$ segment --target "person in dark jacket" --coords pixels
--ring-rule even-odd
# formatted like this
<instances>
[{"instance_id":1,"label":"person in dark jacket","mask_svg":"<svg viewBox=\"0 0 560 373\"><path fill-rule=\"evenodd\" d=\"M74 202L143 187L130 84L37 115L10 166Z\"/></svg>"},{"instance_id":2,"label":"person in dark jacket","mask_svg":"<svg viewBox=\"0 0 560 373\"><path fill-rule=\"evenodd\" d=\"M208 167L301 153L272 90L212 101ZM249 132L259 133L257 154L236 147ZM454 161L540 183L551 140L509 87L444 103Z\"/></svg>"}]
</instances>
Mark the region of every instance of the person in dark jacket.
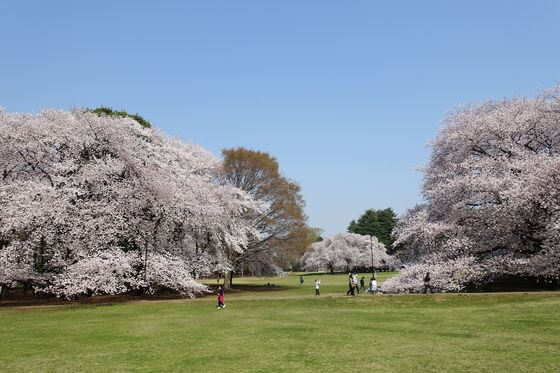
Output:
<instances>
[{"instance_id":1,"label":"person in dark jacket","mask_svg":"<svg viewBox=\"0 0 560 373\"><path fill-rule=\"evenodd\" d=\"M354 290L354 285L353 278L351 273L349 273L349 277L348 282L349 289L346 294L347 295L355 295Z\"/></svg>"},{"instance_id":2,"label":"person in dark jacket","mask_svg":"<svg viewBox=\"0 0 560 373\"><path fill-rule=\"evenodd\" d=\"M426 294L427 294L428 288L430 291L430 293L433 293L433 288L431 287L430 280L431 282L430 274L431 273L427 272L424 278L424 286L423 293Z\"/></svg>"},{"instance_id":3,"label":"person in dark jacket","mask_svg":"<svg viewBox=\"0 0 560 373\"><path fill-rule=\"evenodd\" d=\"M365 286L365 280L363 275L360 280L360 289L363 293L364 292L367 290Z\"/></svg>"}]
</instances>

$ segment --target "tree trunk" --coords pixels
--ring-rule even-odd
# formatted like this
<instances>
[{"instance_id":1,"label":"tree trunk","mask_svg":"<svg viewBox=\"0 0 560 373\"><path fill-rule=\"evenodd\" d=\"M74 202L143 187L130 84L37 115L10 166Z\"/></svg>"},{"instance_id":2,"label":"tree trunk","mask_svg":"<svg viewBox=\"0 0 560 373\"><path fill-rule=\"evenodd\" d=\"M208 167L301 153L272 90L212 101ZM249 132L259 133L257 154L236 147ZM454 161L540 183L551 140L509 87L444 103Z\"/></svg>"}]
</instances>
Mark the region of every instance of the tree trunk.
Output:
<instances>
[{"instance_id":1,"label":"tree trunk","mask_svg":"<svg viewBox=\"0 0 560 373\"><path fill-rule=\"evenodd\" d=\"M330 266L329 269L330 267L330 273L333 274L334 274L334 266Z\"/></svg>"},{"instance_id":2,"label":"tree trunk","mask_svg":"<svg viewBox=\"0 0 560 373\"><path fill-rule=\"evenodd\" d=\"M8 297L9 293L9 289L8 286L4 285L0 285L0 305L3 299L4 298Z\"/></svg>"},{"instance_id":3,"label":"tree trunk","mask_svg":"<svg viewBox=\"0 0 560 373\"><path fill-rule=\"evenodd\" d=\"M231 270L227 270L225 273L224 278L224 290L229 290L231 289L232 281L233 274Z\"/></svg>"},{"instance_id":4,"label":"tree trunk","mask_svg":"<svg viewBox=\"0 0 560 373\"><path fill-rule=\"evenodd\" d=\"M144 266L144 280L146 284L147 282L147 272L148 254L148 243L145 244L144 260L143 258Z\"/></svg>"}]
</instances>

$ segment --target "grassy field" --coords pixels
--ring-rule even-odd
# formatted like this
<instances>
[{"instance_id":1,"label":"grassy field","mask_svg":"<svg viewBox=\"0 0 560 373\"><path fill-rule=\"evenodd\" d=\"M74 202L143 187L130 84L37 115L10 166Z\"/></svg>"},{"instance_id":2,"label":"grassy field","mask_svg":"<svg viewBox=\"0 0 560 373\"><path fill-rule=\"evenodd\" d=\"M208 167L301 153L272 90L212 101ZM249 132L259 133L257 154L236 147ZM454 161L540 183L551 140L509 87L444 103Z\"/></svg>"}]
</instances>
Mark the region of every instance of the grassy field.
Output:
<instances>
[{"instance_id":1,"label":"grassy field","mask_svg":"<svg viewBox=\"0 0 560 373\"><path fill-rule=\"evenodd\" d=\"M59 371L128 371L249 372L364 371L369 368L384 371L435 371L560 372L560 293L546 292L538 293L496 294L376 295L344 296L346 276L342 275L307 275L303 286L299 287L297 275L279 279L242 278L235 281L246 285L248 290L226 293L227 309L215 309L215 296L192 300L147 301L101 306L67 306L0 309L0 371L38 372ZM313 278L322 278L322 297L313 297ZM268 282L280 286L270 289L258 287Z\"/></svg>"},{"instance_id":2,"label":"grassy field","mask_svg":"<svg viewBox=\"0 0 560 373\"><path fill-rule=\"evenodd\" d=\"M228 295L234 299L253 297L276 298L274 297L289 298L308 297L314 295L314 280L317 279L321 280L321 296L338 296L343 295L347 292L348 275L339 273L333 275L320 273L303 273L304 283L301 287L299 284L299 272L288 276L271 278L263 277L262 278L252 277L234 278L234 283L240 291L233 291ZM380 272L375 275L379 283L386 279L397 274L393 272ZM364 277L366 288L368 285L371 274L362 273L364 274L358 274L358 278ZM216 280L203 281L203 282L214 287L218 285ZM268 283L275 287L266 287Z\"/></svg>"}]
</instances>

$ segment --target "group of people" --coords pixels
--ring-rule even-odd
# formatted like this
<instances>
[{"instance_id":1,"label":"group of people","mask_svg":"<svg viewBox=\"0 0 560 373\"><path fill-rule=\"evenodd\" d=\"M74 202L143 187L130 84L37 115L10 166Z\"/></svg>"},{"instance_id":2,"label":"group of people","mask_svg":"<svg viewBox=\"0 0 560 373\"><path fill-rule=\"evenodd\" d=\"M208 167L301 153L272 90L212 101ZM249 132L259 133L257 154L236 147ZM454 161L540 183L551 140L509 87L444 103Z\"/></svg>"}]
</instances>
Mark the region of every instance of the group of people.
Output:
<instances>
[{"instance_id":1,"label":"group of people","mask_svg":"<svg viewBox=\"0 0 560 373\"><path fill-rule=\"evenodd\" d=\"M350 272L348 279L348 290L346 295L359 295L360 291L364 292L366 291L371 294L376 294L378 290L376 277L374 272L370 278L368 287L366 289L365 282L365 278L363 275L358 282L358 277L357 273ZM423 294L428 292L433 293L433 289L430 282L431 280L429 271L427 272L424 278L424 283ZM320 280L315 279L315 294L316 296L320 295ZM303 276L300 276L300 286L303 285L304 280Z\"/></svg>"},{"instance_id":2,"label":"group of people","mask_svg":"<svg viewBox=\"0 0 560 373\"><path fill-rule=\"evenodd\" d=\"M346 295L359 295L361 290L363 292L367 291L371 294L377 294L377 283L375 273L373 273L368 286L366 289L364 275L358 282L358 277L357 273L351 273L350 271L348 279L348 290ZM430 283L431 280L429 271L424 278L424 286L423 293L427 293L429 291L433 294L433 289ZM218 292L218 303L217 308L225 308L224 299L224 289L219 285ZM321 280L315 278L314 282L315 296L320 296L320 288ZM304 282L304 277L300 274L299 281L300 287ZM273 284L267 283L267 286L276 286Z\"/></svg>"},{"instance_id":3,"label":"group of people","mask_svg":"<svg viewBox=\"0 0 560 373\"><path fill-rule=\"evenodd\" d=\"M377 281L374 272L370 278L368 287L366 289L365 282L365 278L363 275L358 282L358 277L356 273L349 273L348 282L348 290L346 294L354 296L355 294L359 295L361 290L363 292L367 291L371 294L377 293Z\"/></svg>"},{"instance_id":4,"label":"group of people","mask_svg":"<svg viewBox=\"0 0 560 373\"><path fill-rule=\"evenodd\" d=\"M378 291L377 285L377 281L374 273L370 279L368 287L366 288L364 275L358 282L358 277L356 273L349 273L348 286L349 288L346 294L349 295L353 295L360 294L360 291L364 292L366 291L372 294L376 294ZM320 286L321 282L319 279L315 279L314 282L315 295L318 296L320 295ZM304 282L304 277L300 274L299 281L300 286L302 286Z\"/></svg>"}]
</instances>

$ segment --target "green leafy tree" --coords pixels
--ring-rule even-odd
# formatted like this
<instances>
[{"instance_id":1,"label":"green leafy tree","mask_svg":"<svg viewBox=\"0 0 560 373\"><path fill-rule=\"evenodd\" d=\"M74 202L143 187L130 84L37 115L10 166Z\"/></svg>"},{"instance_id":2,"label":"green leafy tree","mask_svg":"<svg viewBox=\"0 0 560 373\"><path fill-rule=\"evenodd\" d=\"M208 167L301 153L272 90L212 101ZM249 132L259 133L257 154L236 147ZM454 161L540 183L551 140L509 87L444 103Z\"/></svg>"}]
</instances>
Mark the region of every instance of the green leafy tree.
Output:
<instances>
[{"instance_id":1,"label":"green leafy tree","mask_svg":"<svg viewBox=\"0 0 560 373\"><path fill-rule=\"evenodd\" d=\"M298 263L305 250L311 243L309 229L307 225L307 217L304 213L305 202L301 194L299 185L280 174L278 160L268 153L239 147L222 150L223 159L223 171L225 179L231 184L243 190L266 207L262 213L246 217L251 221L252 225L260 234L260 238L249 242L243 253L234 250L230 250L227 258L234 270L226 270L224 284L225 289L231 287L234 271L239 272L241 268L246 268L255 273L275 273L281 268L288 268Z\"/></svg>"},{"instance_id":2,"label":"green leafy tree","mask_svg":"<svg viewBox=\"0 0 560 373\"><path fill-rule=\"evenodd\" d=\"M322 233L323 234L324 233L323 229L319 228L309 228L308 239L311 242L309 243L313 243L323 241Z\"/></svg>"},{"instance_id":3,"label":"green leafy tree","mask_svg":"<svg viewBox=\"0 0 560 373\"><path fill-rule=\"evenodd\" d=\"M147 128L151 128L151 123L138 114L131 114L126 111L116 111L111 108L107 107L99 107L94 109L90 109L91 112L95 113L100 116L105 115L112 116L116 116L124 118L127 117L134 119L144 127Z\"/></svg>"},{"instance_id":4,"label":"green leafy tree","mask_svg":"<svg viewBox=\"0 0 560 373\"><path fill-rule=\"evenodd\" d=\"M368 209L360 216L358 220L352 220L348 227L348 232L364 235L372 235L378 238L378 240L384 244L390 254L394 252L392 245L394 241L391 236L391 233L397 221L397 216L391 207L384 209Z\"/></svg>"}]
</instances>

